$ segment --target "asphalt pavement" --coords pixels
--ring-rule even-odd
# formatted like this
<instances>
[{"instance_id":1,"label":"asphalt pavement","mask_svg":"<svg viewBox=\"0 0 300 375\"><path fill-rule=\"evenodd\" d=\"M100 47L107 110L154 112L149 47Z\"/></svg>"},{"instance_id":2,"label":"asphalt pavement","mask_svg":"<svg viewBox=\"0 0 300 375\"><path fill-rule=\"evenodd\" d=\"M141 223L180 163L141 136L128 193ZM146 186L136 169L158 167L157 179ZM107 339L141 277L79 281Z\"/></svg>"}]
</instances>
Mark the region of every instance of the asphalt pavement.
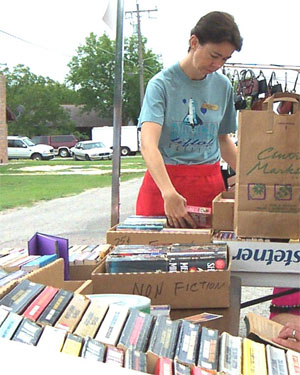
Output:
<instances>
[{"instance_id":1,"label":"asphalt pavement","mask_svg":"<svg viewBox=\"0 0 300 375\"><path fill-rule=\"evenodd\" d=\"M78 195L41 202L29 207L5 210L0 212L0 233L1 231L0 249L14 247L27 247L27 241L37 232L68 238L70 245L89 245L106 243L105 233L111 226L111 187L91 189ZM131 214L135 213L135 203L139 187L141 183L141 178L120 183L120 194L119 221L121 221ZM241 310L240 329L240 335L245 337L246 329L245 331L244 316L250 311L268 317L268 310L270 302L265 302ZM242 287L242 302L248 301L271 293L272 288Z\"/></svg>"}]
</instances>

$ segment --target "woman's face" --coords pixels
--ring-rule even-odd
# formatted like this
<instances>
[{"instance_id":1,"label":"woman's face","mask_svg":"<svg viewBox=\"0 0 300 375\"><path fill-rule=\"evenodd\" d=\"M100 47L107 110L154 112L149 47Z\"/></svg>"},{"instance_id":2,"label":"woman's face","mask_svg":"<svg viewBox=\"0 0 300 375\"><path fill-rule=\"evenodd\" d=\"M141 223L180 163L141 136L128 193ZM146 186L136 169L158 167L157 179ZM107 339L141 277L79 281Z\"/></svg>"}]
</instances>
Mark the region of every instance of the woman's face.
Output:
<instances>
[{"instance_id":1,"label":"woman's face","mask_svg":"<svg viewBox=\"0 0 300 375\"><path fill-rule=\"evenodd\" d=\"M194 34L190 41L191 45L191 49L192 59L191 61L193 69L197 75L201 75L202 78L208 74L212 73L216 71L223 66L226 61L230 58L232 54L235 50L235 48L232 44L228 42L216 43L207 43L203 45L200 44L198 39Z\"/></svg>"}]
</instances>

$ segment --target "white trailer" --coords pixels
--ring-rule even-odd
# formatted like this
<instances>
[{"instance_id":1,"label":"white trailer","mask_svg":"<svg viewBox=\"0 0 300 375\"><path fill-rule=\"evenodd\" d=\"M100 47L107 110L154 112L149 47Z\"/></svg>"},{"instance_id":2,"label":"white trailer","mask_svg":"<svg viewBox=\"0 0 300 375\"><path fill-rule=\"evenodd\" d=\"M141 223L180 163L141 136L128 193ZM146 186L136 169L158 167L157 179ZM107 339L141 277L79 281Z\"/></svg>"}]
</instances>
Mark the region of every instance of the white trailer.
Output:
<instances>
[{"instance_id":1,"label":"white trailer","mask_svg":"<svg viewBox=\"0 0 300 375\"><path fill-rule=\"evenodd\" d=\"M133 155L140 150L139 132L136 126L121 126L121 156ZM104 143L108 147L113 148L113 126L105 126L101 127L92 127L92 140L96 141L100 141Z\"/></svg>"}]
</instances>

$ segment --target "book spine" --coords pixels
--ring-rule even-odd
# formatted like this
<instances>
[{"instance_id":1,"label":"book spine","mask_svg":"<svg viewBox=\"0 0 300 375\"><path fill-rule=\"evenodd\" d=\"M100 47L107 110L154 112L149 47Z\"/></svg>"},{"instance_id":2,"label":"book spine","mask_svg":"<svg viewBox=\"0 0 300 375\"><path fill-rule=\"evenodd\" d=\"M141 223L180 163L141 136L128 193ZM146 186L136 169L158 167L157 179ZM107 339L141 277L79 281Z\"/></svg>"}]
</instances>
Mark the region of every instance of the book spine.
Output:
<instances>
[{"instance_id":1,"label":"book spine","mask_svg":"<svg viewBox=\"0 0 300 375\"><path fill-rule=\"evenodd\" d=\"M125 353L124 366L126 368L127 368L142 372L147 372L147 364L146 353L131 349L127 349Z\"/></svg>"},{"instance_id":2,"label":"book spine","mask_svg":"<svg viewBox=\"0 0 300 375\"><path fill-rule=\"evenodd\" d=\"M106 349L105 345L96 340L89 337L86 337L82 350L81 355L81 357L92 359L93 359L100 362L104 362L104 358Z\"/></svg>"},{"instance_id":3,"label":"book spine","mask_svg":"<svg viewBox=\"0 0 300 375\"><path fill-rule=\"evenodd\" d=\"M11 311L3 323L0 328L0 337L4 338L11 339L16 331L21 322L23 318L22 316L12 312Z\"/></svg>"},{"instance_id":4,"label":"book spine","mask_svg":"<svg viewBox=\"0 0 300 375\"><path fill-rule=\"evenodd\" d=\"M268 344L266 346L266 351L268 370L268 375L288 375L288 371L286 359L285 351L282 349L277 348Z\"/></svg>"},{"instance_id":5,"label":"book spine","mask_svg":"<svg viewBox=\"0 0 300 375\"><path fill-rule=\"evenodd\" d=\"M42 327L37 324L34 322L26 318L24 318L12 338L13 341L17 341L30 345L36 345L39 338L42 332Z\"/></svg>"},{"instance_id":6,"label":"book spine","mask_svg":"<svg viewBox=\"0 0 300 375\"><path fill-rule=\"evenodd\" d=\"M213 329L209 329L206 327L202 327L199 351L198 361L197 365L206 369L211 370L217 370L218 364L218 330Z\"/></svg>"},{"instance_id":7,"label":"book spine","mask_svg":"<svg viewBox=\"0 0 300 375\"><path fill-rule=\"evenodd\" d=\"M60 352L62 349L65 339L66 335L65 331L58 328L53 327L49 325L46 325L43 330L39 340L37 344L38 347L43 349L47 351L48 352Z\"/></svg>"},{"instance_id":8,"label":"book spine","mask_svg":"<svg viewBox=\"0 0 300 375\"><path fill-rule=\"evenodd\" d=\"M101 342L107 345L111 345L116 346L129 312L127 308L115 304L111 304L95 338Z\"/></svg>"},{"instance_id":9,"label":"book spine","mask_svg":"<svg viewBox=\"0 0 300 375\"><path fill-rule=\"evenodd\" d=\"M243 338L243 375L254 375L258 374L263 375L267 375L267 366L266 361L265 346L262 344L251 340L247 338Z\"/></svg>"},{"instance_id":10,"label":"book spine","mask_svg":"<svg viewBox=\"0 0 300 375\"><path fill-rule=\"evenodd\" d=\"M62 350L62 352L68 354L76 356L79 356L80 354L83 343L83 338L79 336L75 335L71 333L68 333L64 344Z\"/></svg>"},{"instance_id":11,"label":"book spine","mask_svg":"<svg viewBox=\"0 0 300 375\"><path fill-rule=\"evenodd\" d=\"M220 343L219 366L219 371L229 372L231 375L241 375L242 357L242 337L232 336L226 332L222 332L220 339Z\"/></svg>"},{"instance_id":12,"label":"book spine","mask_svg":"<svg viewBox=\"0 0 300 375\"><path fill-rule=\"evenodd\" d=\"M96 303L91 302L79 323L74 333L80 336L84 337L88 336L92 338L95 336L106 313L108 309L108 305L100 305Z\"/></svg>"},{"instance_id":13,"label":"book spine","mask_svg":"<svg viewBox=\"0 0 300 375\"><path fill-rule=\"evenodd\" d=\"M181 327L175 353L175 360L183 364L190 365L196 365L197 358L198 344L199 339L200 335L200 326L196 324L191 323L187 321L183 321Z\"/></svg>"},{"instance_id":14,"label":"book spine","mask_svg":"<svg viewBox=\"0 0 300 375\"><path fill-rule=\"evenodd\" d=\"M36 321L40 315L49 303L54 297L57 292L58 292L58 288L55 288L50 286L46 286L44 290L38 295L26 309L23 314L23 316L28 318L34 321Z\"/></svg>"},{"instance_id":15,"label":"book spine","mask_svg":"<svg viewBox=\"0 0 300 375\"><path fill-rule=\"evenodd\" d=\"M119 349L113 346L108 346L107 349L106 354L105 363L109 363L120 367L123 367L124 361L124 353L122 349Z\"/></svg>"},{"instance_id":16,"label":"book spine","mask_svg":"<svg viewBox=\"0 0 300 375\"><path fill-rule=\"evenodd\" d=\"M71 333L75 330L80 321L80 320L87 308L90 302L88 298L82 295L75 293L69 305L65 309L62 313L58 320L55 324L55 327L63 329Z\"/></svg>"},{"instance_id":17,"label":"book spine","mask_svg":"<svg viewBox=\"0 0 300 375\"><path fill-rule=\"evenodd\" d=\"M65 290L59 290L57 294L55 295L53 299L48 305L42 313L38 319L37 322L43 324L47 324L53 326L57 321L63 312L70 302L73 296L73 293Z\"/></svg>"},{"instance_id":18,"label":"book spine","mask_svg":"<svg viewBox=\"0 0 300 375\"><path fill-rule=\"evenodd\" d=\"M288 367L289 375L300 375L300 353L291 350L287 350L286 355L287 363Z\"/></svg>"},{"instance_id":19,"label":"book spine","mask_svg":"<svg viewBox=\"0 0 300 375\"><path fill-rule=\"evenodd\" d=\"M179 362L175 360L174 363L174 375L190 375L191 371L190 367Z\"/></svg>"},{"instance_id":20,"label":"book spine","mask_svg":"<svg viewBox=\"0 0 300 375\"><path fill-rule=\"evenodd\" d=\"M155 375L173 375L173 364L171 359L169 358L163 357L159 357L156 363L155 370Z\"/></svg>"}]
</instances>

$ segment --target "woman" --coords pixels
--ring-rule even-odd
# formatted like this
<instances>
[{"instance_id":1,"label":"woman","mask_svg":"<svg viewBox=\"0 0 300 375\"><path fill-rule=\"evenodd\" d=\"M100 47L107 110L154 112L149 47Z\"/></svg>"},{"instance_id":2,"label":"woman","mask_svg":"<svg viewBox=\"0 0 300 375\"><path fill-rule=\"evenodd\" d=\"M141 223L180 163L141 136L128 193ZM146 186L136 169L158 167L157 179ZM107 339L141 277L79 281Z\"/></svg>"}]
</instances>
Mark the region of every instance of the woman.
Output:
<instances>
[{"instance_id":1,"label":"woman","mask_svg":"<svg viewBox=\"0 0 300 375\"><path fill-rule=\"evenodd\" d=\"M233 17L225 12L211 12L201 18L191 32L187 56L179 62L157 74L149 81L139 119L141 130L141 150L147 169L137 200L136 213L140 215L167 215L169 226L178 227L189 226L195 228L196 224L188 213L186 207L188 205L211 207L213 198L225 189L219 162L222 157L234 170L236 161L236 147L228 134L236 132L236 112L234 107L232 86L227 77L217 72L232 54L235 50L240 51L242 46L242 39Z\"/></svg>"}]
</instances>

